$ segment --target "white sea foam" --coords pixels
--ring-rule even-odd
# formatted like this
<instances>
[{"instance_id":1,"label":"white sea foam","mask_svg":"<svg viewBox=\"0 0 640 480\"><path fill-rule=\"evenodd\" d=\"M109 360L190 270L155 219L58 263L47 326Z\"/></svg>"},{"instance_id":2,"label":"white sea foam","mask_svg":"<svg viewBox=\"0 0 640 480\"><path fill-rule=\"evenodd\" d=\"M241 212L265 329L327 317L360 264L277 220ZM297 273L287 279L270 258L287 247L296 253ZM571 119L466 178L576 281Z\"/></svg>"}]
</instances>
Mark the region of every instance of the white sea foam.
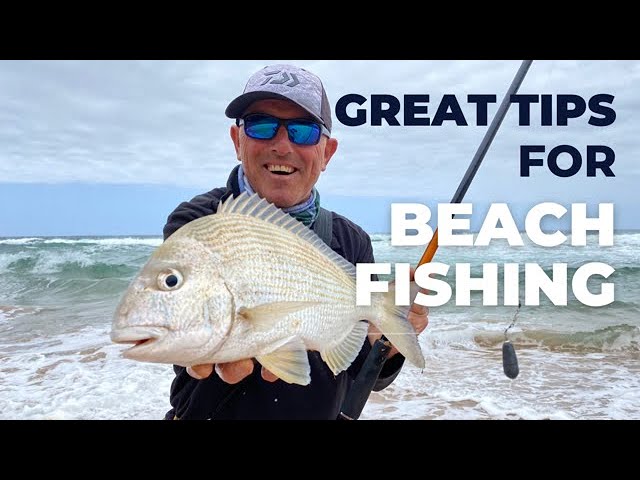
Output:
<instances>
[{"instance_id":1,"label":"white sea foam","mask_svg":"<svg viewBox=\"0 0 640 480\"><path fill-rule=\"evenodd\" d=\"M31 237L29 238L12 238L0 239L0 246L1 244L10 245L24 245L44 240L42 238L38 237Z\"/></svg>"},{"instance_id":2,"label":"white sea foam","mask_svg":"<svg viewBox=\"0 0 640 480\"><path fill-rule=\"evenodd\" d=\"M35 339L21 349L7 352L7 345L0 345L0 384L3 394L0 398L0 419L161 419L169 408L168 397L169 388L173 373L170 365L145 364L123 359L120 354L124 347L110 344L108 329L85 328L71 335L57 337L53 343Z\"/></svg>"},{"instance_id":3,"label":"white sea foam","mask_svg":"<svg viewBox=\"0 0 640 480\"><path fill-rule=\"evenodd\" d=\"M30 253L26 251L22 251L15 253L4 253L0 254L0 271L6 272L9 266L17 261L27 259L31 257Z\"/></svg>"},{"instance_id":4,"label":"white sea foam","mask_svg":"<svg viewBox=\"0 0 640 480\"><path fill-rule=\"evenodd\" d=\"M43 307L23 306L0 305L0 322L14 320L19 317L25 315L32 314L36 314L44 309Z\"/></svg>"},{"instance_id":5,"label":"white sea foam","mask_svg":"<svg viewBox=\"0 0 640 480\"><path fill-rule=\"evenodd\" d=\"M157 237L149 238L142 238L128 237L126 238L103 238L71 239L57 238L44 240L43 243L48 244L91 244L107 246L143 245L146 245L155 247L162 244L162 238Z\"/></svg>"},{"instance_id":6,"label":"white sea foam","mask_svg":"<svg viewBox=\"0 0 640 480\"><path fill-rule=\"evenodd\" d=\"M427 358L427 366L423 372L406 367L391 386L380 392L373 393L362 414L362 419L640 419L640 398L637 394L640 384L640 376L634 360L627 357L576 355L560 353L546 353L534 350L519 350L520 375L512 381L503 374L499 351L436 348L431 350Z\"/></svg>"},{"instance_id":7,"label":"white sea foam","mask_svg":"<svg viewBox=\"0 0 640 480\"><path fill-rule=\"evenodd\" d=\"M0 245L11 245L60 244L74 245L79 244L90 244L110 246L137 245L159 246L162 242L162 238L158 237L147 237L143 238L131 237L95 238L88 237L86 238L53 238L34 237L30 238L10 238L0 239Z\"/></svg>"}]
</instances>

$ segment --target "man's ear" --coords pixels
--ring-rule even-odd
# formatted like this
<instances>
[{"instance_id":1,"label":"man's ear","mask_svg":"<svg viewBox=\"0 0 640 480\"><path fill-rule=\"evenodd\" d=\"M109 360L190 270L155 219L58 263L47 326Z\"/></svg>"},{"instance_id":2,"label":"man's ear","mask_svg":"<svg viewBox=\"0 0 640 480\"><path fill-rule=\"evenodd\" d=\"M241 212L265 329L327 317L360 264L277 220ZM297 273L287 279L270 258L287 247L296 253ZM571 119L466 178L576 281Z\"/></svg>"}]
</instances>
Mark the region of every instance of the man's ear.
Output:
<instances>
[{"instance_id":1,"label":"man's ear","mask_svg":"<svg viewBox=\"0 0 640 480\"><path fill-rule=\"evenodd\" d=\"M237 160L242 161L240 157L240 128L236 125L232 125L230 128L230 136L234 144L234 147L236 152Z\"/></svg>"},{"instance_id":2,"label":"man's ear","mask_svg":"<svg viewBox=\"0 0 640 480\"><path fill-rule=\"evenodd\" d=\"M325 145L324 154L324 162L323 166L322 171L325 171L328 164L332 157L335 153L338 147L338 140L335 138L328 138Z\"/></svg>"}]
</instances>

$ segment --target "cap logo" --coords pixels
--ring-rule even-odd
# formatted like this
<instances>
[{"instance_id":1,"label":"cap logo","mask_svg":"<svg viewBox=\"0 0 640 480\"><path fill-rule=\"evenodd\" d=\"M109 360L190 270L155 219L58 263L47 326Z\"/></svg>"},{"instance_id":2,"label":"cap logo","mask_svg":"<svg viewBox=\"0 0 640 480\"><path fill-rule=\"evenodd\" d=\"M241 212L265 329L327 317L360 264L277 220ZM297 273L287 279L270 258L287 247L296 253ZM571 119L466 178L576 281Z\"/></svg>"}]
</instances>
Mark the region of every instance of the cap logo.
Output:
<instances>
[{"instance_id":1,"label":"cap logo","mask_svg":"<svg viewBox=\"0 0 640 480\"><path fill-rule=\"evenodd\" d=\"M285 71L279 70L275 70L277 71L268 72L264 74L266 78L260 85L272 84L276 85L280 85L284 84L289 87L294 87L300 83L298 79L294 73L289 74ZM281 73L283 74L280 76L276 76ZM285 83L290 81L292 83Z\"/></svg>"}]
</instances>

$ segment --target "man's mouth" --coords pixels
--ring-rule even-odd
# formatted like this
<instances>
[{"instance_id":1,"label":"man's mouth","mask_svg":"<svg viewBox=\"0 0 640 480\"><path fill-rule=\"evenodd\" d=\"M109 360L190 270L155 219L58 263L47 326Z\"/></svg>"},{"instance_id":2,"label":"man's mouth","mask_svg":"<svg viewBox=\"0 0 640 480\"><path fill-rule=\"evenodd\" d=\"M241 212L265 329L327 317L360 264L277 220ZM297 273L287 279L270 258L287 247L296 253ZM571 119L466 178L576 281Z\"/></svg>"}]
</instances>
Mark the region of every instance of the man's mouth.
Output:
<instances>
[{"instance_id":1,"label":"man's mouth","mask_svg":"<svg viewBox=\"0 0 640 480\"><path fill-rule=\"evenodd\" d=\"M267 164L265 167L269 172L275 175L282 176L287 176L294 173L298 170L287 165L271 164Z\"/></svg>"}]
</instances>

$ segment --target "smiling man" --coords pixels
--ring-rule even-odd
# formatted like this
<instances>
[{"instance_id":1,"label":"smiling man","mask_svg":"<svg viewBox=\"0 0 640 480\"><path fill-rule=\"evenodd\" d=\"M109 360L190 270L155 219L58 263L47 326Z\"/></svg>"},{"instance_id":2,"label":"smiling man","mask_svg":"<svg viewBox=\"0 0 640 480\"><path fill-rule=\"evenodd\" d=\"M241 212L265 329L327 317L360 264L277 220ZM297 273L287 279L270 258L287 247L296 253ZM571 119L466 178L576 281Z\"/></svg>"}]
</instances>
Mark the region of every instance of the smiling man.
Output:
<instances>
[{"instance_id":1,"label":"smiling man","mask_svg":"<svg viewBox=\"0 0 640 480\"><path fill-rule=\"evenodd\" d=\"M233 169L225 187L217 188L179 205L169 216L163 232L165 239L188 222L216 212L219 202L243 192L255 193L273 203L313 230L336 252L353 264L375 262L370 238L362 228L339 214L325 210L320 205L320 194L314 186L337 150L338 141L331 137L332 122L330 105L321 80L311 72L291 65L270 65L251 76L242 94L230 103L225 114L236 121L229 131L240 164ZM316 351L308 351L312 382L307 387L285 383L251 359L217 365L196 365L186 368L174 366L175 375L170 392L171 409L164 418L172 419L336 419L346 394L379 333L370 327L369 341L365 340L359 355L349 368L335 376ZM405 358L393 348L375 386L375 390L382 390L397 377ZM428 324L427 308L414 304L408 316L418 335Z\"/></svg>"},{"instance_id":2,"label":"smiling man","mask_svg":"<svg viewBox=\"0 0 640 480\"><path fill-rule=\"evenodd\" d=\"M317 195L313 188L320 175L326 168L338 145L337 139L324 136L330 132L310 116L302 107L287 100L277 99L267 99L254 102L231 129L231 136L233 140L238 160L242 162L242 171L247 184L261 196L277 206L284 209L303 204ZM278 128L283 124L287 128Z\"/></svg>"}]
</instances>

